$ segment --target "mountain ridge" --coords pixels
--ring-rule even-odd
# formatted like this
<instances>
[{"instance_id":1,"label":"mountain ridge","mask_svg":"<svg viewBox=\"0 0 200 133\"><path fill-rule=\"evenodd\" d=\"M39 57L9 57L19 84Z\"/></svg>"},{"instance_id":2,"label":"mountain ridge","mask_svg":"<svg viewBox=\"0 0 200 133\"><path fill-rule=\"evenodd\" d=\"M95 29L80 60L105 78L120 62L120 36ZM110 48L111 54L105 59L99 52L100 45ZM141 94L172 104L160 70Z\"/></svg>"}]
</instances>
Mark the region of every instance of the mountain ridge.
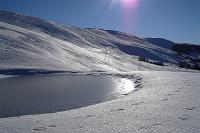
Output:
<instances>
[{"instance_id":1,"label":"mountain ridge","mask_svg":"<svg viewBox=\"0 0 200 133\"><path fill-rule=\"evenodd\" d=\"M179 61L184 59L175 51L154 44L142 38L137 37L133 35L122 32L112 30L108 30L89 28L84 29L73 26L66 26L58 24L38 18L1 10L0 11L0 69L15 69L30 68L72 71L131 71L138 70L139 65L142 70L164 70L161 67L156 65L138 61L139 56L151 60L171 64L178 64ZM172 68L165 67L167 70Z\"/></svg>"}]
</instances>

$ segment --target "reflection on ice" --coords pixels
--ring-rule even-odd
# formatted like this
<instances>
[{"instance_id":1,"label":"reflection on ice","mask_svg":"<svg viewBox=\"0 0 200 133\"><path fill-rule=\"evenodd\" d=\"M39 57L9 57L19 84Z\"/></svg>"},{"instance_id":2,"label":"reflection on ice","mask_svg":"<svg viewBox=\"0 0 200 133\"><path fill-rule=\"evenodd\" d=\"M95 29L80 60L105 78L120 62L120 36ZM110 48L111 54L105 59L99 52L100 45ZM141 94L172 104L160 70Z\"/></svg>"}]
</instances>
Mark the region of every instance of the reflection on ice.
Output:
<instances>
[{"instance_id":1,"label":"reflection on ice","mask_svg":"<svg viewBox=\"0 0 200 133\"><path fill-rule=\"evenodd\" d=\"M122 78L121 80L120 78L120 82L118 88L118 92L121 94L127 94L133 91L134 89L134 85L133 81L132 81L129 79Z\"/></svg>"}]
</instances>

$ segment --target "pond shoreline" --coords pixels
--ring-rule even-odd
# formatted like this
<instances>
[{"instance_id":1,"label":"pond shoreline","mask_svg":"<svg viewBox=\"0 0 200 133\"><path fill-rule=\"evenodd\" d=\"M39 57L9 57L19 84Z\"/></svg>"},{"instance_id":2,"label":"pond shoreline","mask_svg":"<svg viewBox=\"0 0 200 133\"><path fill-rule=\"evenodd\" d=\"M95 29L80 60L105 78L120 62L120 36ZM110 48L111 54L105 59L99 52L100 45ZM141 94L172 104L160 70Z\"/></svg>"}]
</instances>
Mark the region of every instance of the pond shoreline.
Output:
<instances>
[{"instance_id":1,"label":"pond shoreline","mask_svg":"<svg viewBox=\"0 0 200 133\"><path fill-rule=\"evenodd\" d=\"M137 85L140 80L135 81L131 80L131 77L127 78L127 75L123 75L117 74L113 75L104 73L104 74L95 73L79 74L74 74L58 73L60 74L40 75L23 75L15 77L10 78L0 79L0 85L2 86L1 93L1 98L0 103L1 107L0 116L2 118L27 115L36 114L52 113L74 109L100 103L121 97L127 95L133 91L138 89L140 86ZM137 86L137 88L134 87Z\"/></svg>"}]
</instances>

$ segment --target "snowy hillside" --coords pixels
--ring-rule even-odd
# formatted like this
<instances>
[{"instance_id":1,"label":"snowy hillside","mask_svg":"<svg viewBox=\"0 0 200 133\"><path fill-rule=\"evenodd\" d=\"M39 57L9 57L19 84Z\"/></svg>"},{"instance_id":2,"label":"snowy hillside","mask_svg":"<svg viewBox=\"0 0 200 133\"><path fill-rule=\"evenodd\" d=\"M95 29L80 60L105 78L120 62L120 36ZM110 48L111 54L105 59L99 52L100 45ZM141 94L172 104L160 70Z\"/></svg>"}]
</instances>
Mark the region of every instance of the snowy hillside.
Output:
<instances>
[{"instance_id":1,"label":"snowy hillside","mask_svg":"<svg viewBox=\"0 0 200 133\"><path fill-rule=\"evenodd\" d=\"M173 64L177 64L181 58L173 51L165 47L153 44L141 38L136 37L132 35L115 31L96 29L82 29L71 26L65 26L33 17L23 15L0 10L0 70L11 69L46 69L50 70L73 71L129 71L138 70L139 67L144 70L165 70L172 69L168 67L162 68L153 64L141 63L137 60L139 56L153 60Z\"/></svg>"},{"instance_id":2,"label":"snowy hillside","mask_svg":"<svg viewBox=\"0 0 200 133\"><path fill-rule=\"evenodd\" d=\"M161 38L147 38L144 40L146 40L151 43L158 46L168 49L172 50L170 49L176 44L174 42Z\"/></svg>"},{"instance_id":3,"label":"snowy hillside","mask_svg":"<svg viewBox=\"0 0 200 133\"><path fill-rule=\"evenodd\" d=\"M144 39L151 43L164 48L170 50L171 50L177 53L178 56L182 58L179 63L178 65L182 65L181 64L187 68L190 68L200 70L200 45L197 45L185 43L176 43L165 39L159 38L148 38ZM183 63L180 63L181 62Z\"/></svg>"}]
</instances>

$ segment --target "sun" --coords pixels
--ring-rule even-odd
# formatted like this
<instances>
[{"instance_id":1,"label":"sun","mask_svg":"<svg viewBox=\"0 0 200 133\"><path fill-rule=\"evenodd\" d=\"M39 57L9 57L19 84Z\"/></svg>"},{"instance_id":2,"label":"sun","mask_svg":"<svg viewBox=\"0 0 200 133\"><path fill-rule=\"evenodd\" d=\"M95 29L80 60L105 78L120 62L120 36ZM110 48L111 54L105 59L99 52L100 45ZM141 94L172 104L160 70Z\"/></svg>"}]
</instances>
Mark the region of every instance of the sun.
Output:
<instances>
[{"instance_id":1,"label":"sun","mask_svg":"<svg viewBox=\"0 0 200 133\"><path fill-rule=\"evenodd\" d=\"M121 0L125 7L126 6L128 8L137 8L139 4L139 0Z\"/></svg>"},{"instance_id":2,"label":"sun","mask_svg":"<svg viewBox=\"0 0 200 133\"><path fill-rule=\"evenodd\" d=\"M122 22L119 22L120 24L121 29L124 31L132 33L133 32L137 29L138 17L138 13L140 5L145 2L142 2L146 0L102 0L104 4L102 5L106 6L103 8L107 7L108 11L115 11L111 9L116 9L116 10L119 8L113 8L116 7L120 7L120 15L121 19L120 21Z\"/></svg>"},{"instance_id":3,"label":"sun","mask_svg":"<svg viewBox=\"0 0 200 133\"><path fill-rule=\"evenodd\" d=\"M104 0L111 4L108 5L114 6L116 4L122 3L120 4L126 8L133 9L139 8L138 7L141 0Z\"/></svg>"}]
</instances>

